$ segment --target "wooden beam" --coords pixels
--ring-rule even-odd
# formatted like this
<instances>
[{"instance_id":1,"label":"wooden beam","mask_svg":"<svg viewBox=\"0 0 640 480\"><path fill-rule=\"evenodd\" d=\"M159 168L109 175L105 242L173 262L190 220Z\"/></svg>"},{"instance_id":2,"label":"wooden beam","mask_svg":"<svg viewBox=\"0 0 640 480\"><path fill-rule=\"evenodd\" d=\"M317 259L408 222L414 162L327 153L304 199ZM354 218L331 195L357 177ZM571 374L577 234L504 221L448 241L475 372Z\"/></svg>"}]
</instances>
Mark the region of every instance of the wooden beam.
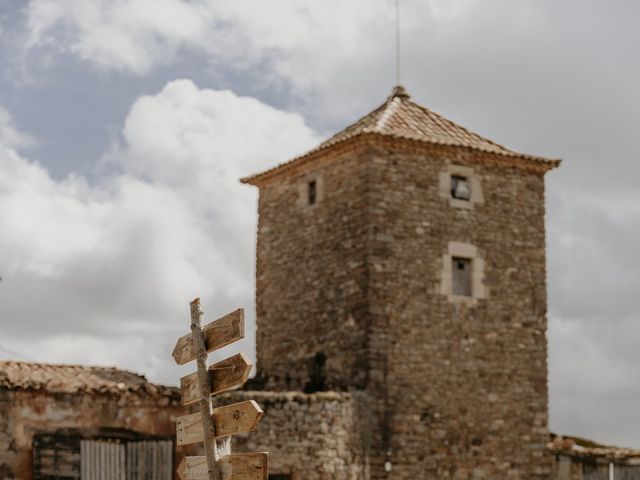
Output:
<instances>
[{"instance_id":1,"label":"wooden beam","mask_svg":"<svg viewBox=\"0 0 640 480\"><path fill-rule=\"evenodd\" d=\"M252 366L250 361L243 353L238 354L216 363L209 367L209 380L211 388L211 394L214 395L241 387L248 379ZM182 405L186 405L197 402L199 399L198 374L194 373L181 378L181 393Z\"/></svg>"},{"instance_id":2,"label":"wooden beam","mask_svg":"<svg viewBox=\"0 0 640 480\"><path fill-rule=\"evenodd\" d=\"M222 480L268 480L268 453L263 452L259 453L234 454L221 458L220 462L222 469ZM203 456L195 456L193 457L185 457L178 466L177 473L182 480L207 480L207 469L206 458Z\"/></svg>"},{"instance_id":3,"label":"wooden beam","mask_svg":"<svg viewBox=\"0 0 640 480\"><path fill-rule=\"evenodd\" d=\"M203 315L200 305L200 299L196 298L190 304L191 315L192 347L194 357L197 362L197 369L200 397L201 421L203 433L204 445L206 464L206 480L222 480L221 471L221 467L218 463L218 455L214 425L212 417L212 408L210 392L209 377L206 363L208 355L205 346L205 337L201 323L201 319Z\"/></svg>"},{"instance_id":4,"label":"wooden beam","mask_svg":"<svg viewBox=\"0 0 640 480\"><path fill-rule=\"evenodd\" d=\"M253 431L263 416L263 412L259 405L253 400L249 400L229 405L220 407L213 409L213 417L215 429L215 433L217 438L245 432ZM177 445L185 445L203 441L204 437L202 427L201 413L194 413L196 414L178 417L176 421L177 441Z\"/></svg>"},{"instance_id":5,"label":"wooden beam","mask_svg":"<svg viewBox=\"0 0 640 480\"><path fill-rule=\"evenodd\" d=\"M206 353L218 349L244 338L244 309L238 309L206 325L202 328ZM196 359L196 353L194 347L192 335L187 334L178 339L173 351L172 355L177 364L181 365Z\"/></svg>"}]
</instances>

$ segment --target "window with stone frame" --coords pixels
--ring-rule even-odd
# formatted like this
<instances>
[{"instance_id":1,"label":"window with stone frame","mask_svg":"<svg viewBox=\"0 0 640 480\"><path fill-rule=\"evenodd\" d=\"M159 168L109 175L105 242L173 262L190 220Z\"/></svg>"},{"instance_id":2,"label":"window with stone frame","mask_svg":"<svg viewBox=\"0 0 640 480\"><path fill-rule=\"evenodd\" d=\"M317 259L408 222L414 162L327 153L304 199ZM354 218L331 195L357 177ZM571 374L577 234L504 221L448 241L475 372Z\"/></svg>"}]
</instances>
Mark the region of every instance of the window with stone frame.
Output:
<instances>
[{"instance_id":1,"label":"window with stone frame","mask_svg":"<svg viewBox=\"0 0 640 480\"><path fill-rule=\"evenodd\" d=\"M309 205L313 205L316 203L317 199L317 184L315 180L311 180L313 181L308 182L307 188L308 198L308 203Z\"/></svg>"},{"instance_id":2,"label":"window with stone frame","mask_svg":"<svg viewBox=\"0 0 640 480\"><path fill-rule=\"evenodd\" d=\"M470 258L452 257L452 291L453 295L472 297L472 262Z\"/></svg>"},{"instance_id":3,"label":"window with stone frame","mask_svg":"<svg viewBox=\"0 0 640 480\"><path fill-rule=\"evenodd\" d=\"M440 291L453 303L463 303L474 305L480 300L488 298L489 292L485 284L485 263L476 246L468 243L453 241L448 241L447 250L442 257L441 287Z\"/></svg>"},{"instance_id":4,"label":"window with stone frame","mask_svg":"<svg viewBox=\"0 0 640 480\"><path fill-rule=\"evenodd\" d=\"M469 180L467 177L460 175L451 175L451 197L455 199L467 201L471 200L471 188Z\"/></svg>"},{"instance_id":5,"label":"window with stone frame","mask_svg":"<svg viewBox=\"0 0 640 480\"><path fill-rule=\"evenodd\" d=\"M324 185L323 176L318 172L311 172L304 176L297 182L295 187L297 195L296 202L297 206L303 211L309 212L313 212L316 206L323 202L323 197Z\"/></svg>"}]
</instances>

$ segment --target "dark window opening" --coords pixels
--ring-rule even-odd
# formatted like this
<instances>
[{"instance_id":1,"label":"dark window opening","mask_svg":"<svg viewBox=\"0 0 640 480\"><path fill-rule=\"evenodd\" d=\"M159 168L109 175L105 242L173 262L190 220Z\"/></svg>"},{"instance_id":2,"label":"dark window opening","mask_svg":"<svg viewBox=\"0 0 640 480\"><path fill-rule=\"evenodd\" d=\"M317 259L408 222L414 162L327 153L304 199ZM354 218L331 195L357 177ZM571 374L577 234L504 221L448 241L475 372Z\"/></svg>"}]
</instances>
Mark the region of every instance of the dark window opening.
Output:
<instances>
[{"instance_id":1,"label":"dark window opening","mask_svg":"<svg viewBox=\"0 0 640 480\"><path fill-rule=\"evenodd\" d=\"M326 377L326 366L327 356L322 352L317 352L312 361L310 370L309 379L304 386L304 393L313 393L327 390Z\"/></svg>"},{"instance_id":2,"label":"dark window opening","mask_svg":"<svg viewBox=\"0 0 640 480\"><path fill-rule=\"evenodd\" d=\"M457 175L451 175L451 194L452 198L464 200L470 200L471 193L470 188L469 180L465 177Z\"/></svg>"},{"instance_id":3,"label":"dark window opening","mask_svg":"<svg viewBox=\"0 0 640 480\"><path fill-rule=\"evenodd\" d=\"M308 205L312 205L316 203L317 195L317 187L316 182L315 180L308 183Z\"/></svg>"},{"instance_id":4,"label":"dark window opening","mask_svg":"<svg viewBox=\"0 0 640 480\"><path fill-rule=\"evenodd\" d=\"M460 258L454 257L452 260L452 268L453 294L463 296L472 296L472 289L471 260L466 258Z\"/></svg>"},{"instance_id":5,"label":"dark window opening","mask_svg":"<svg viewBox=\"0 0 640 480\"><path fill-rule=\"evenodd\" d=\"M269 476L269 480L291 480L291 475L287 474L270 474Z\"/></svg>"}]
</instances>

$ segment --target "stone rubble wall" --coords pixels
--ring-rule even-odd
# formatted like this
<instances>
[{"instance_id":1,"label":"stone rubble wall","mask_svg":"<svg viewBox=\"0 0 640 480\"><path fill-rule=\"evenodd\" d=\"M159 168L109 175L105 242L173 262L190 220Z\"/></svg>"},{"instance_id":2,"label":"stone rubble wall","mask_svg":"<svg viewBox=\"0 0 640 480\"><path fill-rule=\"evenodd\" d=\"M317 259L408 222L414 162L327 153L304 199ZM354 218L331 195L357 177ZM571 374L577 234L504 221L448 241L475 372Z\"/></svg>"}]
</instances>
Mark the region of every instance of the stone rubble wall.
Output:
<instances>
[{"instance_id":1,"label":"stone rubble wall","mask_svg":"<svg viewBox=\"0 0 640 480\"><path fill-rule=\"evenodd\" d=\"M12 407L13 393L0 389L0 478L14 478L16 469L18 452L15 445L13 432L14 428L15 417L10 414Z\"/></svg>"},{"instance_id":2,"label":"stone rubble wall","mask_svg":"<svg viewBox=\"0 0 640 480\"><path fill-rule=\"evenodd\" d=\"M552 459L548 453L545 236L544 223L544 180L542 174L505 166L488 154L437 145L411 150L389 141L388 148L371 146L344 152L262 185L260 191L257 261L257 384L268 390L332 390L365 391L371 399L369 459L372 479L549 479ZM444 262L452 241L470 245L483 262L482 297L469 302L443 294ZM458 208L442 194L442 178L455 165L470 168L483 197L470 208ZM304 204L304 187L310 179L318 181L322 191L317 205ZM384 472L388 460L393 473Z\"/></svg>"},{"instance_id":3,"label":"stone rubble wall","mask_svg":"<svg viewBox=\"0 0 640 480\"><path fill-rule=\"evenodd\" d=\"M257 373L264 389L286 391L342 390L365 387L367 380L367 302L366 239L368 234L366 192L366 159L348 154L334 160L328 168L319 168L307 175L303 174L265 186L260 190L256 281L257 337ZM309 181L316 181L319 199L315 205L308 205L306 188Z\"/></svg>"},{"instance_id":4,"label":"stone rubble wall","mask_svg":"<svg viewBox=\"0 0 640 480\"><path fill-rule=\"evenodd\" d=\"M545 448L550 438L547 426L547 372L544 183L542 175L476 163L472 152L436 150L431 154L375 152L369 158L371 183L385 188L371 188L369 222L376 233L371 236L368 255L371 327L371 377L379 380L372 386L388 437L382 451L390 450L394 479L526 479L549 478L551 459ZM444 262L452 241L473 246L484 266L485 299L453 298L442 293ZM485 201L470 208L457 208L439 194L439 178L453 164L471 166ZM388 478L380 467L384 459L372 457L372 478Z\"/></svg>"},{"instance_id":5,"label":"stone rubble wall","mask_svg":"<svg viewBox=\"0 0 640 480\"><path fill-rule=\"evenodd\" d=\"M363 396L331 392L325 392L313 394L273 392L240 391L213 398L217 406L248 400L255 400L264 411L264 417L254 432L232 436L232 453L268 451L270 455L270 473L291 475L292 480L362 480L368 478L366 463L367 457L366 418L361 410L366 411L366 400Z\"/></svg>"}]
</instances>

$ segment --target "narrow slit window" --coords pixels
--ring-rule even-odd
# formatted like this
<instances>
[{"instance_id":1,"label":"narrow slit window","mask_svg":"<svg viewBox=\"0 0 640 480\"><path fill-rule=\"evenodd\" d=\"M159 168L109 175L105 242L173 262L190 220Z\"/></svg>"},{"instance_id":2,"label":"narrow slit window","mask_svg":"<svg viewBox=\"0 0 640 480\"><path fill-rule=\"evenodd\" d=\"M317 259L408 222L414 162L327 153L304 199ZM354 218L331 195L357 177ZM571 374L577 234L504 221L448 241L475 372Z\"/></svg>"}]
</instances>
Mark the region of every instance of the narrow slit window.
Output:
<instances>
[{"instance_id":1,"label":"narrow slit window","mask_svg":"<svg viewBox=\"0 0 640 480\"><path fill-rule=\"evenodd\" d=\"M452 198L469 201L471 197L471 191L469 181L466 177L458 175L451 175L451 194Z\"/></svg>"},{"instance_id":2,"label":"narrow slit window","mask_svg":"<svg viewBox=\"0 0 640 480\"><path fill-rule=\"evenodd\" d=\"M471 259L457 257L453 257L452 260L452 291L454 295L465 296L472 296L472 264Z\"/></svg>"},{"instance_id":3,"label":"narrow slit window","mask_svg":"<svg viewBox=\"0 0 640 480\"><path fill-rule=\"evenodd\" d=\"M308 183L308 204L313 206L316 202L317 198L317 185L315 180Z\"/></svg>"}]
</instances>

